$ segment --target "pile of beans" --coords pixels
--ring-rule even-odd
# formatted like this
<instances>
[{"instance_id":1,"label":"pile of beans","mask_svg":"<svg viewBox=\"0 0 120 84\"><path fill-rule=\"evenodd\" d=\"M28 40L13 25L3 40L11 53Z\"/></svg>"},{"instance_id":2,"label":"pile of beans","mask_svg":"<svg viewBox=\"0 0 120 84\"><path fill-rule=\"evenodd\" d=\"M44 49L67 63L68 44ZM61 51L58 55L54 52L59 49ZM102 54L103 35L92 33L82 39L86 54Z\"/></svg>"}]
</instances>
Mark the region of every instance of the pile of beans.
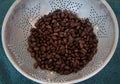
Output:
<instances>
[{"instance_id":1,"label":"pile of beans","mask_svg":"<svg viewBox=\"0 0 120 84\"><path fill-rule=\"evenodd\" d=\"M56 72L62 75L67 75L71 73L77 72L83 68L88 62L92 60L93 56L96 54L97 50L98 41L96 36L94 32L93 31L92 23L88 20L90 19L81 19L77 17L77 15L72 13L72 12L66 10L62 10L64 11L58 9L53 12L52 12L47 15L45 15L38 20L36 24L35 23L36 28L33 28L29 31L31 32L29 37L28 38L28 46L29 44L28 51L30 52L32 57L36 60L36 64L35 62L34 66L36 69L39 65L39 67L44 70L47 70Z\"/></svg>"}]
</instances>

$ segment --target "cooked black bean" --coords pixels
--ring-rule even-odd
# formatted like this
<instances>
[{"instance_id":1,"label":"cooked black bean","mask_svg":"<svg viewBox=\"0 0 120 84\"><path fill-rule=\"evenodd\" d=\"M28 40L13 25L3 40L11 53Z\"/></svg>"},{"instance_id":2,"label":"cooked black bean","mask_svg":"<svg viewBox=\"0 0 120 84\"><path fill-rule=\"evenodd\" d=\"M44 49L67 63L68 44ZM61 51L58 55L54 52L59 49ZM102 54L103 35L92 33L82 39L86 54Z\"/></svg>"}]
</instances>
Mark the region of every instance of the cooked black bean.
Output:
<instances>
[{"instance_id":1,"label":"cooked black bean","mask_svg":"<svg viewBox=\"0 0 120 84\"><path fill-rule=\"evenodd\" d=\"M62 75L66 75L71 73L75 73L84 68L87 63L88 65L88 62L92 60L92 59L96 53L97 52L98 40L96 36L93 31L93 27L91 21L90 23L89 19L81 19L77 17L77 15L72 13L72 12L65 10L61 11L63 10L58 9L53 12L48 14L49 15L45 15L38 20L36 24L35 23L36 28L31 28L30 32L31 32L29 37L28 38L28 50L31 54L32 57L35 58L36 62L34 65L35 68L39 67L38 66L42 69L52 71L54 71Z\"/></svg>"}]
</instances>

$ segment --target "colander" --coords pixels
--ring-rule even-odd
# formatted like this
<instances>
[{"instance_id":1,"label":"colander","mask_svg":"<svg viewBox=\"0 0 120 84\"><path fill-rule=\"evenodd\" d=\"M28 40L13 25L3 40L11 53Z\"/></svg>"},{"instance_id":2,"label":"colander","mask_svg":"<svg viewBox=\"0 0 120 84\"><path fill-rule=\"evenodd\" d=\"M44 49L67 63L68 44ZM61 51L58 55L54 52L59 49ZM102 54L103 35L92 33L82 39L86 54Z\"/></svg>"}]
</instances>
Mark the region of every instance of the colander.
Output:
<instances>
[{"instance_id":1,"label":"colander","mask_svg":"<svg viewBox=\"0 0 120 84\"><path fill-rule=\"evenodd\" d=\"M22 74L26 77L30 79L39 83L56 83L58 84L65 83L67 84L79 82L87 79L91 77L100 71L110 60L113 55L117 45L119 32L118 31L118 25L116 17L113 12L111 8L107 3L105 0L16 0L11 7L8 12L5 18L2 29L2 41L5 52L8 58L14 67ZM76 73L74 73L67 75L60 75L54 72L52 72L45 70L41 70L40 68L36 69L34 69L33 65L35 61L30 55L30 54L27 50L28 45L27 43L27 39L30 34L30 32L29 32L32 27L31 21L32 21L33 25L35 21L42 16L51 12L55 10L57 9L61 9L62 10L66 9L72 11L72 12L77 14L80 18L89 18L92 23L93 23L94 31L96 34L99 41L98 46L98 51L96 55L93 58L83 69Z\"/></svg>"}]
</instances>

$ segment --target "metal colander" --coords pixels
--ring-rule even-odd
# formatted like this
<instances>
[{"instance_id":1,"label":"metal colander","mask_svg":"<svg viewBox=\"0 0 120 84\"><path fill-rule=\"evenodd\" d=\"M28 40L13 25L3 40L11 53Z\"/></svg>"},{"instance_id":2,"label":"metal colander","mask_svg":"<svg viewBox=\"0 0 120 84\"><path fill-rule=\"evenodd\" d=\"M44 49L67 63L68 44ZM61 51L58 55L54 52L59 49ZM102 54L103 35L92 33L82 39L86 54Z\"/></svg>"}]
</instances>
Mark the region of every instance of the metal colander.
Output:
<instances>
[{"instance_id":1,"label":"metal colander","mask_svg":"<svg viewBox=\"0 0 120 84\"><path fill-rule=\"evenodd\" d=\"M82 81L89 78L94 75L102 69L108 62L111 58L116 48L118 40L118 24L115 16L112 10L105 0L16 0L9 10L6 16L3 24L2 33L2 38L3 46L7 56L15 68L21 73L25 76L32 80L33 80L39 83L68 83L66 84ZM92 23L93 23L94 31L95 32L97 36L99 41L98 46L98 51L96 55L94 56L93 60L88 63L84 68L77 73L73 73L69 75L60 75L54 72L52 72L45 70L41 70L40 68L36 69L34 69L33 65L35 61L30 55L30 54L27 50L28 45L27 43L27 39L30 34L30 32L29 32L32 27L31 22L34 24L33 22L42 16L49 13L50 12L55 10L56 9L62 9L62 10L66 9L72 11L72 12L77 14L80 18L89 18Z\"/></svg>"}]
</instances>

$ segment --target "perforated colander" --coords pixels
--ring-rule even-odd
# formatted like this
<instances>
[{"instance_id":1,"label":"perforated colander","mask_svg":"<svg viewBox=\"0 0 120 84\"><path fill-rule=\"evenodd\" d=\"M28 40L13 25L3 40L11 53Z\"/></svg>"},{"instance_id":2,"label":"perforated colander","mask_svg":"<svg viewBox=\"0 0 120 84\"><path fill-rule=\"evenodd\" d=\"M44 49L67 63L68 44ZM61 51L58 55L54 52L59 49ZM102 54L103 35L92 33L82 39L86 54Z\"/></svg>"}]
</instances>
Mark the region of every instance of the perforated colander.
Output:
<instances>
[{"instance_id":1,"label":"perforated colander","mask_svg":"<svg viewBox=\"0 0 120 84\"><path fill-rule=\"evenodd\" d=\"M25 76L32 80L33 80L39 83L68 83L66 84L82 81L89 78L94 75L102 69L108 62L111 58L116 48L118 40L118 24L115 16L112 10L105 0L16 0L12 6L9 10L6 16L3 24L2 33L2 38L3 46L8 58L16 69ZM33 65L35 61L30 55L30 54L27 50L28 45L27 43L27 39L30 34L30 32L29 32L32 27L31 21L32 19L32 23L36 21L35 20L48 13L55 10L56 9L62 9L62 10L66 9L71 11L77 14L79 17L84 18L89 18L90 20L93 24L94 30L97 36L99 41L98 46L98 51L91 62L81 70L77 73L73 73L69 75L60 75L54 72L52 72L45 70L41 70L40 68L36 69L34 69Z\"/></svg>"}]
</instances>

